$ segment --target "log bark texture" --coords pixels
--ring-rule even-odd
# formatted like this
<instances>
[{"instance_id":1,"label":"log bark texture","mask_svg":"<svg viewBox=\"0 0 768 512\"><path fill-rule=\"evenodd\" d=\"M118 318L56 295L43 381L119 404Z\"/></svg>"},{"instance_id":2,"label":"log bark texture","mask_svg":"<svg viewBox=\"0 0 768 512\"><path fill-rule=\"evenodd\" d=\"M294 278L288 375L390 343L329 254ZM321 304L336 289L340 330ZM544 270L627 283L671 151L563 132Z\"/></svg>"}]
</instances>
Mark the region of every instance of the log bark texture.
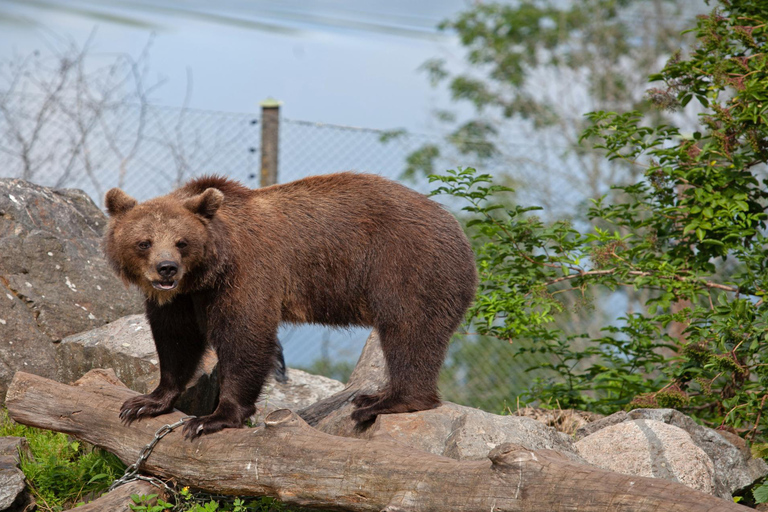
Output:
<instances>
[{"instance_id":1,"label":"log bark texture","mask_svg":"<svg viewBox=\"0 0 768 512\"><path fill-rule=\"evenodd\" d=\"M362 440L331 436L314 429L293 412L282 410L269 414L263 427L227 430L189 442L183 440L179 429L165 437L156 447L142 469L149 473L210 492L238 495L269 495L294 505L361 511L563 511L567 510L596 511L736 512L749 509L668 481L622 475L572 463L554 451L530 451L509 443L493 449L486 461L459 461L418 451L388 440ZM136 392L95 379L76 388L19 371L13 379L5 401L12 418L21 423L70 434L115 453L126 463L133 463L158 428L183 417L179 411L124 427L117 417L122 402Z\"/></svg>"}]
</instances>

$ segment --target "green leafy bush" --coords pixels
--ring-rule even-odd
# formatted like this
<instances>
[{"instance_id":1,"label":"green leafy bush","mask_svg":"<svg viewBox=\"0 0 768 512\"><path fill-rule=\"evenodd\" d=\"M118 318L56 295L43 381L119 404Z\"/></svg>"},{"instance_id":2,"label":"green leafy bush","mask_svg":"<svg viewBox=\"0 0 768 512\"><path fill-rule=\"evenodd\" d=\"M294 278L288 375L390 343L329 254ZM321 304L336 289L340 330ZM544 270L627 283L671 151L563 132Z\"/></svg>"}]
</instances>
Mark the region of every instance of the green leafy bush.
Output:
<instances>
[{"instance_id":1,"label":"green leafy bush","mask_svg":"<svg viewBox=\"0 0 768 512\"><path fill-rule=\"evenodd\" d=\"M687 58L676 54L654 79L664 85L648 92L650 101L665 109L681 109L694 98L704 107L700 130L687 136L671 125L646 126L640 113L595 112L587 115L591 125L581 138L606 154L607 159L643 169L641 180L615 188L615 193L594 202L587 214L589 222L580 227L568 221L546 222L535 216L536 207L507 206L497 197L510 189L493 184L492 177L467 168L430 178L440 184L435 193L462 198L471 217L466 227L478 244L477 258L481 279L478 297L470 313L476 332L506 341L528 340L531 345L518 348L518 353L530 352L545 356L547 362L534 366L550 375L537 378L526 394L530 400L609 413L628 407L677 407L711 426L728 428L753 440L763 440L768 420L762 411L768 396L768 352L765 348L768 314L764 299L768 286L768 273L765 229L768 192L764 178L768 148L768 4L746 0L738 3L723 2L711 15L699 17L696 32L699 43ZM586 302L605 297L622 313L598 333L569 332L556 322L565 311L563 296L571 294Z\"/></svg>"}]
</instances>

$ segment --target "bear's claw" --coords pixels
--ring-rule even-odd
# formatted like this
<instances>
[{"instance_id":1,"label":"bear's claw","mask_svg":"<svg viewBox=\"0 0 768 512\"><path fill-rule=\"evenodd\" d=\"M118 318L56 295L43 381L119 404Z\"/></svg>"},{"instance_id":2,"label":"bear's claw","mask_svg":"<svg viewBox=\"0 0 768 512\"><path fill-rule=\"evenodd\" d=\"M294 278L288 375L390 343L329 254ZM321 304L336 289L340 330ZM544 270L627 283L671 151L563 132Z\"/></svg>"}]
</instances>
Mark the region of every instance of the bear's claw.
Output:
<instances>
[{"instance_id":1,"label":"bear's claw","mask_svg":"<svg viewBox=\"0 0 768 512\"><path fill-rule=\"evenodd\" d=\"M192 441L201 436L215 433L227 428L242 428L242 422L238 422L211 414L211 415L198 418L193 418L186 422L184 426L183 432L185 439Z\"/></svg>"},{"instance_id":2,"label":"bear's claw","mask_svg":"<svg viewBox=\"0 0 768 512\"><path fill-rule=\"evenodd\" d=\"M173 407L165 402L167 401L159 400L149 395L141 395L128 400L122 405L119 417L123 424L129 425L135 421L145 417L153 417L170 411Z\"/></svg>"}]
</instances>

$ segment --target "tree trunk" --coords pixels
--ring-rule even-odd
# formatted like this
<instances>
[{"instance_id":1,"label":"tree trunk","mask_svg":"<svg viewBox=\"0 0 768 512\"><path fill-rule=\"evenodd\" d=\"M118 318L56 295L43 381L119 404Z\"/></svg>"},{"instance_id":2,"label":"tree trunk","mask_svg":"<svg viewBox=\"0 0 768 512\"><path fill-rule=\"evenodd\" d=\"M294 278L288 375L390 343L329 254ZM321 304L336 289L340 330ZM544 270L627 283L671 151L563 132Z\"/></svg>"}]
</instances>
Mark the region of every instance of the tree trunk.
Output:
<instances>
[{"instance_id":1,"label":"tree trunk","mask_svg":"<svg viewBox=\"0 0 768 512\"><path fill-rule=\"evenodd\" d=\"M564 510L599 511L734 512L748 509L669 481L622 475L570 462L559 454L548 450L531 451L508 443L492 450L487 461L459 461L422 452L385 439L363 440L331 436L315 429L289 410L279 410L266 417L264 427L231 429L190 442L184 441L179 428L159 442L142 469L146 472L213 493L237 495L270 495L292 505L360 511L555 511ZM177 411L160 417L138 421L129 427L121 424L117 415L122 402L137 393L95 378L79 386L69 386L19 371L11 383L5 402L12 418L20 423L67 433L115 453L126 463L133 463L159 426L179 420L183 415Z\"/></svg>"}]
</instances>

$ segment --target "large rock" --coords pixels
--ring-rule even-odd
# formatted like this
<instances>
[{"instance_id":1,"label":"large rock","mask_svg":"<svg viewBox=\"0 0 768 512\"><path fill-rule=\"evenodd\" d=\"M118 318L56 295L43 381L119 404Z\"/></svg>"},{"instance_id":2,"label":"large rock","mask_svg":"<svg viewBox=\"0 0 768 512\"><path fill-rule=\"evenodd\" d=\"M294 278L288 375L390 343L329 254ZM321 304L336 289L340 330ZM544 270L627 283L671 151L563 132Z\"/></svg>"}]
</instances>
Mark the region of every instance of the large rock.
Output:
<instances>
[{"instance_id":1,"label":"large rock","mask_svg":"<svg viewBox=\"0 0 768 512\"><path fill-rule=\"evenodd\" d=\"M344 389L344 384L331 378L312 374L296 369L288 369L286 373L288 378L287 382L278 382L272 374L265 384L260 397L256 404L257 408L256 418L262 419L272 412L279 409L289 409L293 411L297 411Z\"/></svg>"},{"instance_id":2,"label":"large rock","mask_svg":"<svg viewBox=\"0 0 768 512\"><path fill-rule=\"evenodd\" d=\"M724 432L714 430L698 424L690 417L674 409L638 409L628 412L628 420L641 419L647 419L659 421L678 427L687 432L695 444L701 448L714 461L717 494L724 497L735 494L751 485L757 480L768 475L768 465L764 460L751 458L751 454L744 441L737 436Z\"/></svg>"},{"instance_id":3,"label":"large rock","mask_svg":"<svg viewBox=\"0 0 768 512\"><path fill-rule=\"evenodd\" d=\"M624 474L665 479L681 483L697 490L711 494L715 493L714 464L707 454L693 442L689 435L682 429L659 421L639 419L621 423L607 427L578 441L576 445L579 454L588 462L601 468Z\"/></svg>"},{"instance_id":4,"label":"large rock","mask_svg":"<svg viewBox=\"0 0 768 512\"><path fill-rule=\"evenodd\" d=\"M620 411L606 417L600 418L577 429L574 434L574 438L578 441L602 429L627 421L629 417L625 411Z\"/></svg>"},{"instance_id":5,"label":"large rock","mask_svg":"<svg viewBox=\"0 0 768 512\"><path fill-rule=\"evenodd\" d=\"M54 190L15 179L0 179L0 392L3 396L14 371L22 370L53 378L56 374L54 343L69 335L100 326L126 315L141 311L141 300L137 292L126 289L114 275L102 255L101 240L107 219L99 208L80 190Z\"/></svg>"},{"instance_id":6,"label":"large rock","mask_svg":"<svg viewBox=\"0 0 768 512\"><path fill-rule=\"evenodd\" d=\"M681 429L686 432L692 442L707 454L714 466L714 494L726 498L741 491L768 474L768 465L761 459L752 458L746 443L740 438L727 432L714 430L698 424L690 417L673 409L637 409L627 413L622 411L589 424L577 430L575 437L579 440L577 444L603 430L637 420L651 420L665 423Z\"/></svg>"},{"instance_id":7,"label":"large rock","mask_svg":"<svg viewBox=\"0 0 768 512\"><path fill-rule=\"evenodd\" d=\"M462 460L486 460L491 450L505 443L517 445L530 450L548 449L557 451L573 461L585 462L577 455L571 437L532 419L511 415L501 416L447 402L435 409L412 413L379 415L369 428L361 428L352 421L350 415L354 408L350 401L358 394L370 393L387 385L388 375L378 334L375 329L368 338L359 361L354 370L345 389L320 403L299 411L299 415L316 428L332 435L368 439L382 437L393 439L405 445L435 454Z\"/></svg>"},{"instance_id":8,"label":"large rock","mask_svg":"<svg viewBox=\"0 0 768 512\"><path fill-rule=\"evenodd\" d=\"M148 323L143 315L130 315L103 326L64 338L57 349L56 356L58 369L56 377L58 381L67 383L75 381L92 369L101 368L112 368L119 379L128 387L141 393L149 393L159 383L159 363L152 336Z\"/></svg>"},{"instance_id":9,"label":"large rock","mask_svg":"<svg viewBox=\"0 0 768 512\"><path fill-rule=\"evenodd\" d=\"M349 417L351 405L335 411L319 422L316 428L330 434L370 439L383 436L420 450L460 460L486 460L490 450L505 443L512 443L531 450L548 449L557 451L573 461L583 463L583 459L577 454L570 437L533 419L510 415L502 416L444 401L440 408L412 413L379 415L370 428L363 430L356 427Z\"/></svg>"},{"instance_id":10,"label":"large rock","mask_svg":"<svg viewBox=\"0 0 768 512\"><path fill-rule=\"evenodd\" d=\"M33 509L33 500L29 494L25 492L26 483L25 476L20 469L20 452L25 452L27 457L32 457L25 438L19 437L0 437L0 511L13 512L19 512Z\"/></svg>"}]
</instances>

